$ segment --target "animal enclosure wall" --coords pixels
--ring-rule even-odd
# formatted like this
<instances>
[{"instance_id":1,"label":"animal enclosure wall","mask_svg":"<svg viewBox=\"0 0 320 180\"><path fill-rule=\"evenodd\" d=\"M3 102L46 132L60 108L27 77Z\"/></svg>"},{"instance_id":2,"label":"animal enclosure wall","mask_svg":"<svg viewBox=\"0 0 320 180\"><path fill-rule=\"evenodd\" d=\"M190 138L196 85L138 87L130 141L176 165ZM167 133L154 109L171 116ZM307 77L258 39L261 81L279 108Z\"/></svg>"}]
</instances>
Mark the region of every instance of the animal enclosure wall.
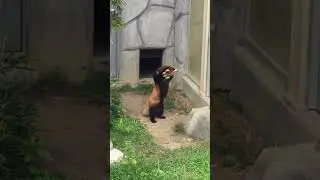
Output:
<instances>
[{"instance_id":1,"label":"animal enclosure wall","mask_svg":"<svg viewBox=\"0 0 320 180\"><path fill-rule=\"evenodd\" d=\"M92 0L42 0L40 1L29 1L28 35L28 54L33 57L39 59L36 64L42 72L50 72L51 70L58 69L72 81L82 81L86 75L91 63L93 51L93 18L94 5Z\"/></svg>"},{"instance_id":2,"label":"animal enclosure wall","mask_svg":"<svg viewBox=\"0 0 320 180\"><path fill-rule=\"evenodd\" d=\"M181 75L184 71L188 57L188 32L189 0L169 0L165 1L153 0L128 0L124 2L126 5L123 13L123 17L125 24L120 36L120 56L119 61L120 66L119 73L120 79L125 82L134 83L138 82L140 75L140 50L154 49L163 49L162 64L172 65L177 68ZM176 79L180 78L178 73Z\"/></svg>"},{"instance_id":3,"label":"animal enclosure wall","mask_svg":"<svg viewBox=\"0 0 320 180\"><path fill-rule=\"evenodd\" d=\"M4 48L8 51L21 52L25 50L25 41L23 31L25 31L25 25L24 27L25 18L25 14L24 9L26 4L21 0L0 0L0 48Z\"/></svg>"}]
</instances>

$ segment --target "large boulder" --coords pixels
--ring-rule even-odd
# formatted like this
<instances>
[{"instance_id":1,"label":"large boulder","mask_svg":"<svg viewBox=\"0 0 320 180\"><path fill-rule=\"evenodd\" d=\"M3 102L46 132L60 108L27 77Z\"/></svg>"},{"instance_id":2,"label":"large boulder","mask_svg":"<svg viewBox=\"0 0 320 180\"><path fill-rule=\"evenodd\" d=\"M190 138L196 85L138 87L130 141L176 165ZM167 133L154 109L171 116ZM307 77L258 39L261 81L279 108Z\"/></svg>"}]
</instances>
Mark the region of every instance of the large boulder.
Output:
<instances>
[{"instance_id":1,"label":"large boulder","mask_svg":"<svg viewBox=\"0 0 320 180\"><path fill-rule=\"evenodd\" d=\"M319 144L313 143L304 144L284 147L278 148L270 148L266 149L262 152L249 173L246 178L246 180L320 180L320 152L318 148Z\"/></svg>"},{"instance_id":2,"label":"large boulder","mask_svg":"<svg viewBox=\"0 0 320 180\"><path fill-rule=\"evenodd\" d=\"M206 107L197 108L193 108L186 118L185 121L184 127L186 134L192 137L201 139L205 139L210 137L210 110L209 106L204 106Z\"/></svg>"}]
</instances>

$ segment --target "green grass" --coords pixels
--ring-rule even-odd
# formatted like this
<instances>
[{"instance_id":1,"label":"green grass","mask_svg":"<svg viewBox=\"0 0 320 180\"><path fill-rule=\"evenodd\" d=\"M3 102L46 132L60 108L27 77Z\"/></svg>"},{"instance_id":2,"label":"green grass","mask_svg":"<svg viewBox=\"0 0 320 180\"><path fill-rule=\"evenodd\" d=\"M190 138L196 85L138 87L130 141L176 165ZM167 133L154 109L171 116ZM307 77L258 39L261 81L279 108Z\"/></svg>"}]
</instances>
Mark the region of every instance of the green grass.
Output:
<instances>
[{"instance_id":1,"label":"green grass","mask_svg":"<svg viewBox=\"0 0 320 180\"><path fill-rule=\"evenodd\" d=\"M125 154L125 158L120 164L112 165L111 170L111 180L138 180L142 179L155 180L167 180L178 179L185 180L183 179L197 180L195 179L204 180L209 179L210 170L209 169L209 142L204 142L196 146L172 150L166 150L154 144L153 139L145 130L139 122L129 117L124 117L114 123L111 132L111 137L114 144L114 147L120 150Z\"/></svg>"},{"instance_id":2,"label":"green grass","mask_svg":"<svg viewBox=\"0 0 320 180\"><path fill-rule=\"evenodd\" d=\"M171 110L175 107L175 103L174 100L173 100L169 97L168 96L165 100L164 106L166 110Z\"/></svg>"},{"instance_id":3,"label":"green grass","mask_svg":"<svg viewBox=\"0 0 320 180\"><path fill-rule=\"evenodd\" d=\"M133 92L141 94L147 94L151 93L152 89L152 84L139 84L135 87L130 86L129 84L124 84L126 85L121 85L123 86L119 89L121 93L122 92Z\"/></svg>"},{"instance_id":4,"label":"green grass","mask_svg":"<svg viewBox=\"0 0 320 180\"><path fill-rule=\"evenodd\" d=\"M145 179L152 180L171 180L175 179L180 180L203 180L210 179L209 158L210 157L209 142L205 141L191 147L187 147L180 149L171 150L162 148L155 144L151 135L145 131L144 127L136 120L123 114L121 110L117 109L123 107L119 104L114 106L111 110L120 113L113 116L111 131L111 139L114 145L114 147L122 151L126 157L118 164L111 165L110 176L112 180L141 180ZM119 97L119 91L113 90L111 94L114 103L119 102L115 100Z\"/></svg>"}]
</instances>

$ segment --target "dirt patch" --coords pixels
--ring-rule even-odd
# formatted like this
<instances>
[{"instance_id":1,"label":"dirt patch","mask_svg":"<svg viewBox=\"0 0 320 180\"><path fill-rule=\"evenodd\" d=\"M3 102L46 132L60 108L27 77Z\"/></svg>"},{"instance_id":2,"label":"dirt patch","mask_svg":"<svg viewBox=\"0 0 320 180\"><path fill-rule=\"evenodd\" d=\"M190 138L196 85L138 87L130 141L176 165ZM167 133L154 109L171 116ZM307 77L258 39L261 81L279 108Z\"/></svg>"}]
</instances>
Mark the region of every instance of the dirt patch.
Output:
<instances>
[{"instance_id":1,"label":"dirt patch","mask_svg":"<svg viewBox=\"0 0 320 180\"><path fill-rule=\"evenodd\" d=\"M48 168L54 171L60 172L66 175L71 179L80 180L102 180L106 178L105 174L106 170L105 166L106 148L106 138L105 124L108 113L108 108L99 108L83 99L72 98L50 97L38 105L39 113L39 119L40 137L48 144L48 149L53 159L47 163Z\"/></svg>"},{"instance_id":2,"label":"dirt patch","mask_svg":"<svg viewBox=\"0 0 320 180\"><path fill-rule=\"evenodd\" d=\"M155 137L156 143L163 147L168 148L179 148L183 146L191 145L194 140L183 135L175 132L174 129L177 124L182 124L186 116L186 113L173 109L169 110L165 110L166 119L157 119L157 123L151 123L148 117L144 117L141 113L145 103L146 103L148 96L135 93L131 92L127 92L122 94L122 100L125 110L126 114L140 121L151 135Z\"/></svg>"}]
</instances>

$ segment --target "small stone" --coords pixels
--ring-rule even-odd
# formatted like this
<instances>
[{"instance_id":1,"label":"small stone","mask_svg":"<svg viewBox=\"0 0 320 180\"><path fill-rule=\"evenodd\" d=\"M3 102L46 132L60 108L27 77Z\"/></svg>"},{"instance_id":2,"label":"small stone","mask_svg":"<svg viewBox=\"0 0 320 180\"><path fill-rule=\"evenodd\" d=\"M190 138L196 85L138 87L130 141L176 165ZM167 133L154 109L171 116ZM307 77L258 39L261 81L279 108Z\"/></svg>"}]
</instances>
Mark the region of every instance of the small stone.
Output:
<instances>
[{"instance_id":1,"label":"small stone","mask_svg":"<svg viewBox=\"0 0 320 180\"><path fill-rule=\"evenodd\" d=\"M110 150L114 149L113 148L113 144L111 140L110 141Z\"/></svg>"},{"instance_id":2,"label":"small stone","mask_svg":"<svg viewBox=\"0 0 320 180\"><path fill-rule=\"evenodd\" d=\"M111 164L119 162L123 159L124 155L121 151L115 148L114 147L111 151L110 149L110 164Z\"/></svg>"}]
</instances>

